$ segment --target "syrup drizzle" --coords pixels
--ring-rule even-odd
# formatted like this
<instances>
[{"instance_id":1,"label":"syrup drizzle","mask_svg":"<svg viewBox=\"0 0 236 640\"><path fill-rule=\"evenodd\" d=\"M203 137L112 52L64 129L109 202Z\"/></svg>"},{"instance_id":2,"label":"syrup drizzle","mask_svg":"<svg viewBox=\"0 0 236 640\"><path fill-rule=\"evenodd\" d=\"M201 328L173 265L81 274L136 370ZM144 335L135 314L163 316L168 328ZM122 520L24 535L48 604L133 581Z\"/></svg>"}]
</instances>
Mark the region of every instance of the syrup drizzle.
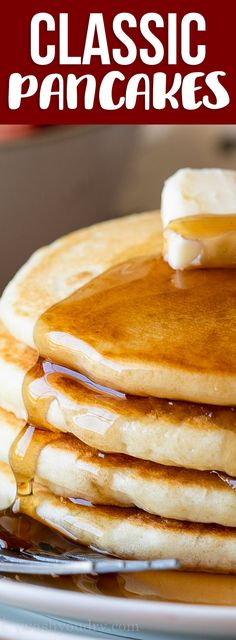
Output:
<instances>
[{"instance_id":1,"label":"syrup drizzle","mask_svg":"<svg viewBox=\"0 0 236 640\"><path fill-rule=\"evenodd\" d=\"M55 440L59 437L56 428L50 422L48 414L52 399L56 400L63 409L62 414L64 421L74 420L79 404L89 399L99 413L95 429L107 429L106 419L97 410L102 400L103 410L113 412L109 425L114 418L114 407L119 406L123 412L139 414L153 411L153 403L164 402L165 409L182 412L195 406L158 400L153 398L129 396L120 390L115 390L91 380L78 370L76 358L76 349L80 338L75 329L77 319L82 317L82 324L79 329L85 339L101 320L101 314L84 315L79 307L80 292L50 310L40 320L36 329L36 341L40 349L40 353L55 360L57 365L40 359L33 369L27 374L24 385L24 397L30 420L34 426L40 425L40 430L30 424L21 432L12 446L10 454L10 462L17 480L19 498L31 495L34 476L40 451L47 443ZM203 602L219 602L219 589L223 586L226 594L231 589L227 604L235 604L236 600L232 595L232 586L235 590L236 578L232 576L210 576L190 574L166 575L162 573L127 577L122 576L98 578L73 578L68 581L69 587L87 591L113 594L122 597L129 597L134 595L138 598L164 599L184 601L196 601L197 596ZM25 517L16 517L8 515L1 518L1 543L26 548L30 544L42 545L50 534L53 538L53 544L62 549L70 543L57 533L48 534L48 529L39 523ZM116 303L119 298L119 279L121 274L127 285L122 293L122 300L129 300L128 291L135 290L136 297L140 298L140 277L145 279L145 289L153 280L156 260L150 260L129 263L114 271L114 281L110 273L102 281L104 297L111 295ZM172 273L167 276L165 267L161 294L165 292L167 284L178 293L194 288L195 275L181 275L181 283L177 273L175 278ZM118 333L119 317L115 327L112 316L106 327L105 340L110 338L109 331L117 331L116 352L118 364L123 355L124 343L127 350L127 338ZM153 325L148 325L147 336L140 342L140 329L137 333L139 344L136 354L138 360L144 351L147 358L153 358L153 343L150 337L153 333ZM59 388L61 382L73 391L67 405ZM142 333L145 323L147 302L146 298L141 317ZM84 505L84 500L71 498L72 502ZM176 593L182 580L183 595ZM225 473L217 476L225 483ZM214 413L219 408L203 409ZM235 288L230 278L230 288ZM194 587L191 596L191 583ZM223 280L218 272L217 278ZM76 371L69 368L72 364ZM204 585L208 585L205 594ZM86 503L85 507L94 505ZM136 348L133 341L132 348Z\"/></svg>"}]
</instances>

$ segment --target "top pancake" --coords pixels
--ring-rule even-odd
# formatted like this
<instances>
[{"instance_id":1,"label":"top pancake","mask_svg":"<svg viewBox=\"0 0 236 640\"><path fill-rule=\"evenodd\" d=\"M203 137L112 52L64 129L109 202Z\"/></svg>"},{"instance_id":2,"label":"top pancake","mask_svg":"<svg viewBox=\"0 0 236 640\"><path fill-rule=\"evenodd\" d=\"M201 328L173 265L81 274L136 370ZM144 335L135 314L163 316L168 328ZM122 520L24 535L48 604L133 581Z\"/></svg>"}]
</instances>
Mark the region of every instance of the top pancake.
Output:
<instances>
[{"instance_id":1,"label":"top pancake","mask_svg":"<svg viewBox=\"0 0 236 640\"><path fill-rule=\"evenodd\" d=\"M5 291L1 303L1 316L11 333L27 344L33 344L33 332L37 319L36 342L41 356L83 372L97 382L130 394L159 397L222 405L236 405L236 334L236 288L235 271L225 270L178 272L172 271L159 256L162 242L160 217L154 212L104 223L72 234L37 252L15 277Z\"/></svg>"},{"instance_id":2,"label":"top pancake","mask_svg":"<svg viewBox=\"0 0 236 640\"><path fill-rule=\"evenodd\" d=\"M157 212L152 212L124 217L95 225L72 233L58 240L49 246L39 249L20 270L6 288L0 303L0 315L5 325L16 338L30 346L34 346L33 333L35 322L46 309L69 295L96 276L112 266L135 256L148 255L161 252L162 242L162 227L160 217Z\"/></svg>"},{"instance_id":3,"label":"top pancake","mask_svg":"<svg viewBox=\"0 0 236 640\"><path fill-rule=\"evenodd\" d=\"M44 312L36 326L35 339L41 356L63 365L84 373L99 383L133 395L161 397L222 405L236 405L236 285L235 270L196 270L180 272L173 271L160 257L141 257L125 262L107 271L66 299Z\"/></svg>"}]
</instances>

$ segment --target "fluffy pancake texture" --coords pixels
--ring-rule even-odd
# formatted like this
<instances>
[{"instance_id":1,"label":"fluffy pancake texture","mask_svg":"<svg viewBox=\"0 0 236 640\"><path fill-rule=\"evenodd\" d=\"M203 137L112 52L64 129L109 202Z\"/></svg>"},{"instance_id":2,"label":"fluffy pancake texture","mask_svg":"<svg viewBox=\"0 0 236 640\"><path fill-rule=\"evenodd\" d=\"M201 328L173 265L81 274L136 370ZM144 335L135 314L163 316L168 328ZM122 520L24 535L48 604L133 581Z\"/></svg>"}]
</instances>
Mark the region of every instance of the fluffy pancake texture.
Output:
<instances>
[{"instance_id":1,"label":"fluffy pancake texture","mask_svg":"<svg viewBox=\"0 0 236 640\"><path fill-rule=\"evenodd\" d=\"M23 457L21 453L21 442L18 438L17 447L20 455L11 458L12 467L16 474L26 481L37 476L40 482L56 495L66 497L81 498L97 504L125 506L136 506L148 512L166 517L203 522L214 522L229 526L236 526L236 497L235 482L226 475L167 467L118 455L104 454L87 446L72 436L59 435L51 432L36 430L30 440L25 430L20 437L23 444L29 440L29 448Z\"/></svg>"},{"instance_id":2,"label":"fluffy pancake texture","mask_svg":"<svg viewBox=\"0 0 236 640\"><path fill-rule=\"evenodd\" d=\"M14 511L31 516L72 539L122 557L132 558L177 557L185 568L236 573L236 407L236 340L236 282L231 270L181 273L172 271L159 256L162 244L160 220L157 211L100 224L72 234L35 253L8 286L2 297L0 313L6 326L0 325L0 414L0 509L14 504ZM16 496L16 483L11 466L18 481L19 493L25 488L25 495Z\"/></svg>"},{"instance_id":3,"label":"fluffy pancake texture","mask_svg":"<svg viewBox=\"0 0 236 640\"><path fill-rule=\"evenodd\" d=\"M122 394L115 394L106 389L99 391L92 385L72 376L65 370L55 367L45 367L44 363L38 362L27 377L31 392L25 397L30 420L34 424L42 427L71 433L90 446L105 452L120 453L166 465L203 470L217 469L236 477L236 411L234 407L218 407L153 398L136 398ZM3 325L0 325L1 344L7 345L7 357L0 350L0 404L22 418L26 418L26 414L21 387L30 364L35 363L36 352L23 345L9 334ZM0 425L1 443L4 439L4 434L10 432L4 428L5 414L0 410ZM15 373L17 352L19 356L17 362L17 377ZM6 396L6 391L9 387L10 392ZM12 414L11 421L15 420Z\"/></svg>"},{"instance_id":4,"label":"fluffy pancake texture","mask_svg":"<svg viewBox=\"0 0 236 640\"><path fill-rule=\"evenodd\" d=\"M0 511L10 508L13 504L16 498L16 482L14 476L10 467L7 463L0 460Z\"/></svg>"},{"instance_id":5,"label":"fluffy pancake texture","mask_svg":"<svg viewBox=\"0 0 236 640\"><path fill-rule=\"evenodd\" d=\"M47 308L66 297L82 286L87 282L110 267L132 257L160 253L162 246L162 229L160 215L156 212L150 212L126 217L97 224L88 228L74 232L58 240L49 246L39 249L20 270L6 288L0 304L0 314L4 323L11 333L19 340L33 347L34 345L33 332L36 321Z\"/></svg>"},{"instance_id":6,"label":"fluffy pancake texture","mask_svg":"<svg viewBox=\"0 0 236 640\"><path fill-rule=\"evenodd\" d=\"M14 339L4 326L0 320L0 406L8 411L13 412L18 418L26 419L27 415L23 400L22 391L23 381L27 370L31 368L37 359L37 352L25 345L21 342ZM0 417L1 420L1 412Z\"/></svg>"},{"instance_id":7,"label":"fluffy pancake texture","mask_svg":"<svg viewBox=\"0 0 236 640\"><path fill-rule=\"evenodd\" d=\"M9 462L9 455L10 449L14 441L25 425L25 421L17 419L14 414L9 412L5 410L0 407L0 460L7 463Z\"/></svg>"},{"instance_id":8,"label":"fluffy pancake texture","mask_svg":"<svg viewBox=\"0 0 236 640\"><path fill-rule=\"evenodd\" d=\"M92 545L101 550L122 557L144 559L175 557L179 559L183 568L222 572L236 572L236 564L235 545L236 537L235 530L214 525L207 525L164 519L149 515L138 509L125 509L114 507L87 506L76 504L68 500L58 498L40 488L35 495L20 498L15 507L18 511L34 518L56 530L64 533L68 538L88 546Z\"/></svg>"},{"instance_id":9,"label":"fluffy pancake texture","mask_svg":"<svg viewBox=\"0 0 236 640\"><path fill-rule=\"evenodd\" d=\"M41 356L84 373L98 382L127 393L143 396L147 395L223 405L234 405L236 401L236 289L235 270L221 269L179 272L175 272L159 257L146 257L131 260L108 270L68 298L47 310L36 325L35 340Z\"/></svg>"},{"instance_id":10,"label":"fluffy pancake texture","mask_svg":"<svg viewBox=\"0 0 236 640\"><path fill-rule=\"evenodd\" d=\"M20 485L29 482L35 477L54 494L63 497L81 498L99 504L129 507L135 506L150 513L169 518L181 519L199 522L213 522L227 526L236 527L236 498L235 481L224 474L203 472L164 466L120 455L104 454L87 446L72 436L23 426L22 421L17 420L10 414L0 409L0 460L4 468L10 463Z\"/></svg>"},{"instance_id":11,"label":"fluffy pancake texture","mask_svg":"<svg viewBox=\"0 0 236 640\"><path fill-rule=\"evenodd\" d=\"M95 385L89 380L66 369L40 360L29 373L25 381L24 397L31 423L46 428L70 432L87 444L105 452L121 453L163 464L203 470L217 469L236 477L236 411L234 407L220 407L154 398L140 398L126 395Z\"/></svg>"},{"instance_id":12,"label":"fluffy pancake texture","mask_svg":"<svg viewBox=\"0 0 236 640\"><path fill-rule=\"evenodd\" d=\"M36 475L41 483L57 496L81 498L96 504L113 505L128 507L136 506L150 513L165 517L196 522L217 523L222 525L236 527L236 481L232 481L228 476L221 476L213 473L188 470L163 466L110 454L104 457L101 453L90 449L74 438L62 438L52 441L41 450L36 467Z\"/></svg>"}]
</instances>

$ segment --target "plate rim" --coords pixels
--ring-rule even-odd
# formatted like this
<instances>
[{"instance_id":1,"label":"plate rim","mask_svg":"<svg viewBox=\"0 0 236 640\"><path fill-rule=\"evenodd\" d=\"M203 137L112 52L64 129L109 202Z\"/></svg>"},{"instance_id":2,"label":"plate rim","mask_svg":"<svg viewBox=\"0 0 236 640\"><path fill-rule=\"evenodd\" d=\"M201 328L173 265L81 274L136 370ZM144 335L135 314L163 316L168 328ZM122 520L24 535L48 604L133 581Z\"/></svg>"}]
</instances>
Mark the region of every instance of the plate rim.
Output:
<instances>
[{"instance_id":1,"label":"plate rim","mask_svg":"<svg viewBox=\"0 0 236 640\"><path fill-rule=\"evenodd\" d=\"M32 624L28 624L27 621L22 623L16 622L12 622L4 618L0 618L1 625L0 632L0 640L12 640L12 638L17 637L21 640L24 638L26 640L73 640L74 636L70 633L47 630L48 629L41 629L37 627L33 627ZM86 636L81 634L79 637L79 640L89 640Z\"/></svg>"},{"instance_id":2,"label":"plate rim","mask_svg":"<svg viewBox=\"0 0 236 640\"><path fill-rule=\"evenodd\" d=\"M95 623L113 624L119 621L119 624L133 624L142 629L163 631L176 633L186 631L193 633L213 632L219 636L222 632L228 634L235 630L236 618L236 606L196 604L141 600L133 598L128 599L97 594L88 594L28 583L16 582L8 578L2 578L0 582L0 596L1 602L21 609L59 616L64 619L90 622Z\"/></svg>"}]
</instances>

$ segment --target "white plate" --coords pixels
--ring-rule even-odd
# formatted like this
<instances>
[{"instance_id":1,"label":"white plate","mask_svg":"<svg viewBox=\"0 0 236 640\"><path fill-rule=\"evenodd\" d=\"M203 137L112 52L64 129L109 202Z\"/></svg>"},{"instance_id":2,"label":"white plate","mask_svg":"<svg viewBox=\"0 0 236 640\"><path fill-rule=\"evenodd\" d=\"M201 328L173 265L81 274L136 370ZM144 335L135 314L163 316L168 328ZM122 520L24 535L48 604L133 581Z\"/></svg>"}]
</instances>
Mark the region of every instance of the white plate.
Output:
<instances>
[{"instance_id":1,"label":"white plate","mask_svg":"<svg viewBox=\"0 0 236 640\"><path fill-rule=\"evenodd\" d=\"M118 635L123 635L125 631L125 637L143 637L142 630L163 631L173 634L180 633L212 635L226 637L235 637L236 623L236 607L228 607L197 605L190 605L117 598L99 595L86 594L20 583L7 579L1 579L0 584L0 602L17 607L81 622L85 621L86 628L110 632L109 624Z\"/></svg>"},{"instance_id":2,"label":"white plate","mask_svg":"<svg viewBox=\"0 0 236 640\"><path fill-rule=\"evenodd\" d=\"M115 640L113 630L109 631L107 627L103 634L99 625L87 626L80 622L63 620L49 616L23 610L0 604L0 640L30 640L70 640L74 637L84 640L92 640L99 637L99 640ZM122 640L127 637L131 640L134 638L137 640L137 634L131 635L124 633L120 634L115 633L116 640ZM146 639L146 634L138 634L138 640Z\"/></svg>"}]
</instances>

